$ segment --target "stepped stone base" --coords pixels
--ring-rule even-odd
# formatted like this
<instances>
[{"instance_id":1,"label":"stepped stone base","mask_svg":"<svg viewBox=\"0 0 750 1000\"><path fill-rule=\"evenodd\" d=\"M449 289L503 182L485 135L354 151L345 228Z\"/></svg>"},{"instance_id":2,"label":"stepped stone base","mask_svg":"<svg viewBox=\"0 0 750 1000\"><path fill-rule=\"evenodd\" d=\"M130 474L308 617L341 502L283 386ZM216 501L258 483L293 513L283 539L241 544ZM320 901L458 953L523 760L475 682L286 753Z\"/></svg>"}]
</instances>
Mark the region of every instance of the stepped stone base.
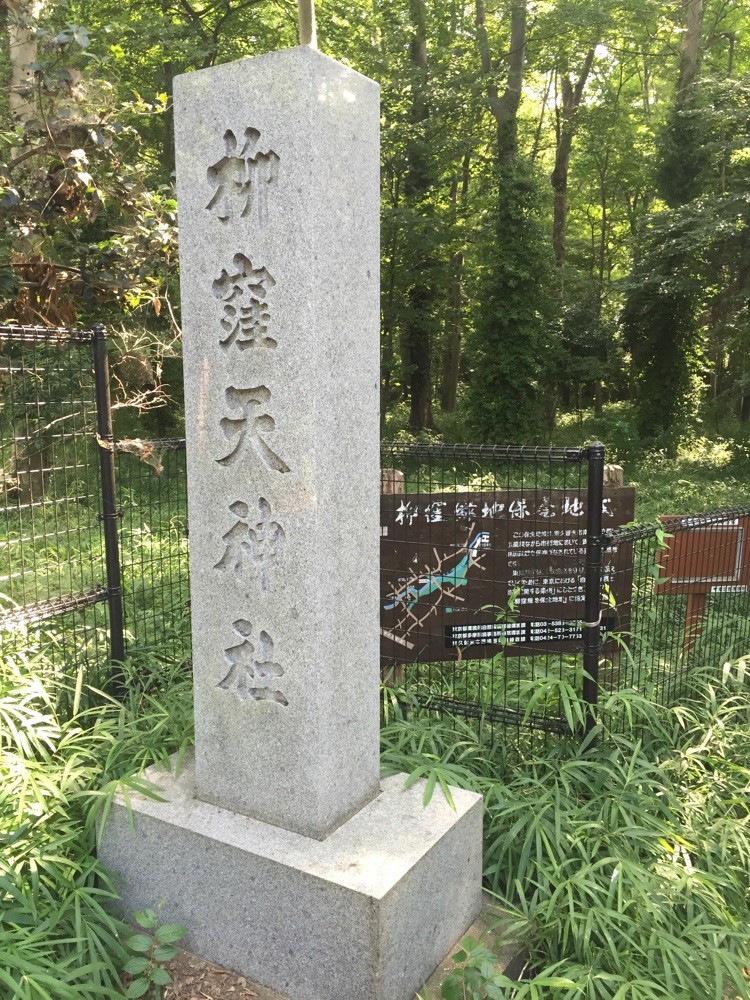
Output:
<instances>
[{"instance_id":1,"label":"stepped stone base","mask_svg":"<svg viewBox=\"0 0 750 1000\"><path fill-rule=\"evenodd\" d=\"M116 874L127 915L163 902L160 921L182 923L189 929L181 944L190 951L298 1000L410 1000L481 910L482 802L478 795L453 788L456 811L451 810L438 788L427 808L422 807L423 781L404 791L402 775L383 780L380 795L320 842L196 800L192 759L177 777L151 767L146 773L166 802L131 793L131 815L122 800L113 804L99 853L100 861Z\"/></svg>"}]
</instances>

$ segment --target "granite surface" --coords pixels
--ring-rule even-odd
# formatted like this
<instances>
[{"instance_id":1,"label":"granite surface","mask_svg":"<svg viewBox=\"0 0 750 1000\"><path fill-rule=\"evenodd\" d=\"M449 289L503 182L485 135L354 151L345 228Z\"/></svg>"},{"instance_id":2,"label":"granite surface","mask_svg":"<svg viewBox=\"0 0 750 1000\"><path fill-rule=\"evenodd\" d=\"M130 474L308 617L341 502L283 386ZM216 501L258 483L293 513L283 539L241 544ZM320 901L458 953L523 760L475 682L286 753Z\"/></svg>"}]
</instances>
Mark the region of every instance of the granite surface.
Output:
<instances>
[{"instance_id":1,"label":"granite surface","mask_svg":"<svg viewBox=\"0 0 750 1000\"><path fill-rule=\"evenodd\" d=\"M178 778L152 767L146 776L155 782L165 803L130 793L132 816L121 799L114 804L100 851L100 860L117 874L127 914L161 903L160 919L188 926L184 947L297 1000L409 1000L481 910L482 805L480 796L454 788L455 812L437 789L427 809L422 805L423 781L405 791L403 775L384 779L377 797L322 842L219 808L197 798L192 758Z\"/></svg>"},{"instance_id":2,"label":"granite surface","mask_svg":"<svg viewBox=\"0 0 750 1000\"><path fill-rule=\"evenodd\" d=\"M379 564L379 96L377 84L310 48L294 48L189 74L175 79L175 118L185 383L198 796L207 801L311 837L322 838L374 797L378 790Z\"/></svg>"},{"instance_id":3,"label":"granite surface","mask_svg":"<svg viewBox=\"0 0 750 1000\"><path fill-rule=\"evenodd\" d=\"M103 833L99 859L116 874L126 915L161 904L161 919L187 925L186 948L296 1000L410 1000L481 909L482 802L480 796L454 789L455 811L437 791L425 809L422 782L405 791L402 775L379 782L379 114L377 85L313 50L299 47L194 73L174 80L187 439L196 746L179 777L150 769L163 801L136 794L114 803Z\"/></svg>"}]
</instances>

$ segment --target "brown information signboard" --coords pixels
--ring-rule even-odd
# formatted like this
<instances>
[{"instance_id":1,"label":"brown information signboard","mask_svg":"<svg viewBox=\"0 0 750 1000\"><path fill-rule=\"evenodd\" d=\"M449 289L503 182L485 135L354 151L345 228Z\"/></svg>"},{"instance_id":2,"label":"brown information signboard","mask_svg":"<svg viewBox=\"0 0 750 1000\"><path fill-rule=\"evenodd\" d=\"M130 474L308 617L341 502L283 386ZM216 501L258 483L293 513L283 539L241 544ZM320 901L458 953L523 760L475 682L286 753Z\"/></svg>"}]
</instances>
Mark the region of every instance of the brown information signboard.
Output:
<instances>
[{"instance_id":1,"label":"brown information signboard","mask_svg":"<svg viewBox=\"0 0 750 1000\"><path fill-rule=\"evenodd\" d=\"M661 576L657 584L657 592L664 595L687 595L685 619L684 653L688 652L701 632L708 596L713 593L747 592L750 587L750 517L741 517L719 523L706 522L700 517L662 516L662 524L671 537L667 538L667 547L660 557Z\"/></svg>"},{"instance_id":2,"label":"brown information signboard","mask_svg":"<svg viewBox=\"0 0 750 1000\"><path fill-rule=\"evenodd\" d=\"M725 592L729 589L740 591L745 590L750 583L750 548L747 544L750 518L741 516L729 522L703 524L697 519L688 517L682 518L664 516L661 520L666 531L672 535L667 540L667 546L660 559L662 572L659 587L660 593L681 594Z\"/></svg>"},{"instance_id":3,"label":"brown information signboard","mask_svg":"<svg viewBox=\"0 0 750 1000\"><path fill-rule=\"evenodd\" d=\"M439 493L383 496L381 506L381 647L384 663L453 660L457 650L472 658L490 656L502 648L506 654L529 654L554 650L567 651L580 645L584 601L586 529L586 493L578 490L551 490L544 494L522 490L499 493ZM634 489L618 488L607 491L603 507L604 526L609 529L633 519ZM629 603L630 574L615 571L605 552L604 579L610 585L617 605ZM626 627L614 610L602 623L607 630Z\"/></svg>"}]
</instances>

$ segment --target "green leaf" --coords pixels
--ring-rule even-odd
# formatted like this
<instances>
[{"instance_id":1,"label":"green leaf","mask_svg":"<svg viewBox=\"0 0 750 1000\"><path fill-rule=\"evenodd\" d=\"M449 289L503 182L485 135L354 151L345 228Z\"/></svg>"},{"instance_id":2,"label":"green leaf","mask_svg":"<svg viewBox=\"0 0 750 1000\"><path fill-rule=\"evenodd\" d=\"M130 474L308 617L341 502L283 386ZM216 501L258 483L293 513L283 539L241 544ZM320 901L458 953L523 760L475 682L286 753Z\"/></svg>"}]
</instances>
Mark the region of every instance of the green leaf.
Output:
<instances>
[{"instance_id":1,"label":"green leaf","mask_svg":"<svg viewBox=\"0 0 750 1000\"><path fill-rule=\"evenodd\" d=\"M480 974L487 980L491 980L495 971L494 966L491 960L485 958L480 961Z\"/></svg>"},{"instance_id":2,"label":"green leaf","mask_svg":"<svg viewBox=\"0 0 750 1000\"><path fill-rule=\"evenodd\" d=\"M457 976L451 976L442 982L441 987L441 995L444 1000L464 1000L466 995L461 985L461 979Z\"/></svg>"},{"instance_id":3,"label":"green leaf","mask_svg":"<svg viewBox=\"0 0 750 1000\"><path fill-rule=\"evenodd\" d=\"M441 775L438 775L440 786L449 807L455 812L457 811L449 783L445 777Z\"/></svg>"},{"instance_id":4,"label":"green leaf","mask_svg":"<svg viewBox=\"0 0 750 1000\"><path fill-rule=\"evenodd\" d=\"M123 966L123 971L131 975L139 975L147 969L150 963L148 958L144 957L133 957Z\"/></svg>"},{"instance_id":5,"label":"green leaf","mask_svg":"<svg viewBox=\"0 0 750 1000\"><path fill-rule=\"evenodd\" d=\"M150 929L156 927L158 921L156 913L153 909L148 909L134 914L135 921L143 928Z\"/></svg>"},{"instance_id":6,"label":"green leaf","mask_svg":"<svg viewBox=\"0 0 750 1000\"><path fill-rule=\"evenodd\" d=\"M423 805L426 807L430 802L436 785L438 774L437 776L437 771L433 770L429 775L426 782L423 795Z\"/></svg>"},{"instance_id":7,"label":"green leaf","mask_svg":"<svg viewBox=\"0 0 750 1000\"><path fill-rule=\"evenodd\" d=\"M160 944L168 944L177 941L186 934L187 930L185 926L177 924L165 924L157 929L155 933L156 938Z\"/></svg>"},{"instance_id":8,"label":"green leaf","mask_svg":"<svg viewBox=\"0 0 750 1000\"><path fill-rule=\"evenodd\" d=\"M172 945L161 945L153 950L153 959L158 962L165 962L169 961L179 953L179 949Z\"/></svg>"},{"instance_id":9,"label":"green leaf","mask_svg":"<svg viewBox=\"0 0 750 1000\"><path fill-rule=\"evenodd\" d=\"M490 982L487 982L484 987L488 1000L504 1000L508 995L506 987L499 986Z\"/></svg>"},{"instance_id":10,"label":"green leaf","mask_svg":"<svg viewBox=\"0 0 750 1000\"><path fill-rule=\"evenodd\" d=\"M158 966L152 972L150 976L151 982L157 985L165 986L170 984L172 982L172 978L167 970Z\"/></svg>"},{"instance_id":11,"label":"green leaf","mask_svg":"<svg viewBox=\"0 0 750 1000\"><path fill-rule=\"evenodd\" d=\"M70 25L70 31L78 44L83 49L88 47L90 43L88 32L86 28L80 25Z\"/></svg>"},{"instance_id":12,"label":"green leaf","mask_svg":"<svg viewBox=\"0 0 750 1000\"><path fill-rule=\"evenodd\" d=\"M131 1000L144 996L150 986L149 980L145 978L138 978L131 983L126 992L126 996Z\"/></svg>"},{"instance_id":13,"label":"green leaf","mask_svg":"<svg viewBox=\"0 0 750 1000\"><path fill-rule=\"evenodd\" d=\"M125 946L132 951L137 952L147 952L152 946L152 938L143 934L136 934L126 939Z\"/></svg>"}]
</instances>

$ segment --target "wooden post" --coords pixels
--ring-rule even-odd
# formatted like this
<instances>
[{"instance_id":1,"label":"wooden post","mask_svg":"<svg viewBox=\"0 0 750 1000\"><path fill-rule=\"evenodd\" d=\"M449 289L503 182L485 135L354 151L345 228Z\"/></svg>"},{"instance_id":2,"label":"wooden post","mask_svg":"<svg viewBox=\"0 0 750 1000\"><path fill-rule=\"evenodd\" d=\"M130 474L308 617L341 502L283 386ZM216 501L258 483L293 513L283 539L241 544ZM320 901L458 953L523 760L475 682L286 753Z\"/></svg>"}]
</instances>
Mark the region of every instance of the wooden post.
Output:
<instances>
[{"instance_id":1,"label":"wooden post","mask_svg":"<svg viewBox=\"0 0 750 1000\"><path fill-rule=\"evenodd\" d=\"M405 493L405 475L401 470L385 468L381 470L381 495L401 495Z\"/></svg>"},{"instance_id":2,"label":"wooden post","mask_svg":"<svg viewBox=\"0 0 750 1000\"><path fill-rule=\"evenodd\" d=\"M687 657L701 634L708 595L704 592L690 592L687 596L684 637L683 644L683 657Z\"/></svg>"},{"instance_id":3,"label":"wooden post","mask_svg":"<svg viewBox=\"0 0 750 1000\"><path fill-rule=\"evenodd\" d=\"M314 4L314 0L298 0L299 26L300 45L317 48L317 36Z\"/></svg>"}]
</instances>

